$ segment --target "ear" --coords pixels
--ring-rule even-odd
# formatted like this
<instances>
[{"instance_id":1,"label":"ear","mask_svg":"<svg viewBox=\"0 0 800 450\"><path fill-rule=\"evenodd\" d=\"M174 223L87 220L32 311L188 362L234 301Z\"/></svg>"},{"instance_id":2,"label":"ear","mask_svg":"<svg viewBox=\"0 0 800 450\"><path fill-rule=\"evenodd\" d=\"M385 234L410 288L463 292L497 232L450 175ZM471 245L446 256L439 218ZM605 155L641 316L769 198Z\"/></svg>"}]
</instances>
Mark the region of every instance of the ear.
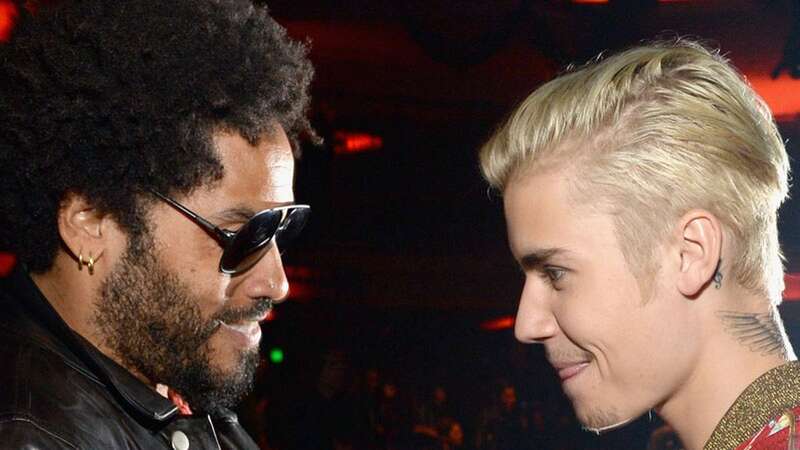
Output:
<instances>
[{"instance_id":1,"label":"ear","mask_svg":"<svg viewBox=\"0 0 800 450\"><path fill-rule=\"evenodd\" d=\"M62 202L58 215L58 228L62 241L74 258L77 265L80 257L85 264L91 259L96 262L103 254L106 246L104 230L110 219L107 215L102 214L81 195L69 193Z\"/></svg>"},{"instance_id":2,"label":"ear","mask_svg":"<svg viewBox=\"0 0 800 450\"><path fill-rule=\"evenodd\" d=\"M686 297L696 297L713 280L721 260L723 232L720 221L710 212L703 210L691 210L684 215L678 223L680 238L680 271L678 275L677 286L679 291Z\"/></svg>"}]
</instances>

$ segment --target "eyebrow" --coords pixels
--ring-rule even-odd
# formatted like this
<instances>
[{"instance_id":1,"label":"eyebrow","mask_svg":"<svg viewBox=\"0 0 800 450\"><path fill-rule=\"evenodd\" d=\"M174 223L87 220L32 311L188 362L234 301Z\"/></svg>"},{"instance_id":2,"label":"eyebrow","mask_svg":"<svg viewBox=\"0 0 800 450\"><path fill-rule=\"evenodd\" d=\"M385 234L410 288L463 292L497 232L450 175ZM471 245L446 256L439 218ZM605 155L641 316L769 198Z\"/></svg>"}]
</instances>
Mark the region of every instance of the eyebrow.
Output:
<instances>
[{"instance_id":1,"label":"eyebrow","mask_svg":"<svg viewBox=\"0 0 800 450\"><path fill-rule=\"evenodd\" d=\"M551 260L553 257L567 253L567 250L560 248L548 248L544 249L538 249L524 255L519 258L519 264L522 269L527 270L533 270L541 267Z\"/></svg>"},{"instance_id":2,"label":"eyebrow","mask_svg":"<svg viewBox=\"0 0 800 450\"><path fill-rule=\"evenodd\" d=\"M235 222L240 221L244 222L248 220L254 216L256 212L249 208L245 207L236 207L230 208L217 213L212 216L215 221L224 222Z\"/></svg>"},{"instance_id":3,"label":"eyebrow","mask_svg":"<svg viewBox=\"0 0 800 450\"><path fill-rule=\"evenodd\" d=\"M259 212L269 209L267 208L257 211L245 206L237 206L235 207L229 208L212 215L211 218L218 222L246 222ZM296 202L288 202L275 205L273 208L294 205Z\"/></svg>"}]
</instances>

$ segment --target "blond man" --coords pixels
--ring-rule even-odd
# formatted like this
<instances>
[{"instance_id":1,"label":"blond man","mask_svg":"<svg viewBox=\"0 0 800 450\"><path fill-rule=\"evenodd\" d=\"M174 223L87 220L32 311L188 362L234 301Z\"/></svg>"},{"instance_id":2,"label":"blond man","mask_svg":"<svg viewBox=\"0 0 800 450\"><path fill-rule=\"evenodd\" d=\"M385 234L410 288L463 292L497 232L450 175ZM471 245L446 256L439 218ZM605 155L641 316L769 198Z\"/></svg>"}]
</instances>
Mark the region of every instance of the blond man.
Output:
<instances>
[{"instance_id":1,"label":"blond man","mask_svg":"<svg viewBox=\"0 0 800 450\"><path fill-rule=\"evenodd\" d=\"M510 249L525 275L514 332L520 342L542 344L584 428L598 433L620 427L652 409L675 429L687 449L787 448L800 406L800 371L777 310L783 288L783 271L777 232L777 210L787 194L789 160L769 109L725 59L693 42L683 41L638 47L573 70L541 86L520 105L480 151L482 170L489 183L503 194Z\"/></svg>"}]
</instances>

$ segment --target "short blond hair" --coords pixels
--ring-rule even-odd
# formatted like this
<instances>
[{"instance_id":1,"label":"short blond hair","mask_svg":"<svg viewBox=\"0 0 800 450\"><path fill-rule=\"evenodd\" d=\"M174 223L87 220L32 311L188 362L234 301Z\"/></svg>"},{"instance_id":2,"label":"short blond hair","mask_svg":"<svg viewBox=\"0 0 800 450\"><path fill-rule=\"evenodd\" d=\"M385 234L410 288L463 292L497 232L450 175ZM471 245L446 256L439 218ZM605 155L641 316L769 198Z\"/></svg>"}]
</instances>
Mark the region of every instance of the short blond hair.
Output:
<instances>
[{"instance_id":1,"label":"short blond hair","mask_svg":"<svg viewBox=\"0 0 800 450\"><path fill-rule=\"evenodd\" d=\"M680 40L636 47L569 72L541 86L521 104L480 150L481 171L492 186L502 191L511 181L549 160L578 166L580 180L571 180L583 194L605 199L614 209L616 230L627 261L635 273L654 269L653 250L664 240L674 220L693 208L704 208L719 218L731 239L733 254L725 257L724 265L741 285L769 298L774 305L780 302L783 289L783 267L777 231L777 210L787 195L789 161L769 108L725 58L695 42ZM568 142L582 142L590 145L564 145Z\"/></svg>"}]
</instances>

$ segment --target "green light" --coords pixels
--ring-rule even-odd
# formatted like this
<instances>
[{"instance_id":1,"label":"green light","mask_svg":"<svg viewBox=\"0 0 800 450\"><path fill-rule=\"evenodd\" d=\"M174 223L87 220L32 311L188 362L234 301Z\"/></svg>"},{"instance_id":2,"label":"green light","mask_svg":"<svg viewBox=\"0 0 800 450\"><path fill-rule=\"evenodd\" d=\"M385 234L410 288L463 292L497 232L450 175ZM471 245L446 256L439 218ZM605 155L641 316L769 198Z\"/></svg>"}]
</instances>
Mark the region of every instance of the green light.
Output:
<instances>
[{"instance_id":1,"label":"green light","mask_svg":"<svg viewBox=\"0 0 800 450\"><path fill-rule=\"evenodd\" d=\"M284 358L284 354L282 349L278 348L272 348L269 353L270 357L270 361L275 364L279 364L283 362Z\"/></svg>"}]
</instances>

